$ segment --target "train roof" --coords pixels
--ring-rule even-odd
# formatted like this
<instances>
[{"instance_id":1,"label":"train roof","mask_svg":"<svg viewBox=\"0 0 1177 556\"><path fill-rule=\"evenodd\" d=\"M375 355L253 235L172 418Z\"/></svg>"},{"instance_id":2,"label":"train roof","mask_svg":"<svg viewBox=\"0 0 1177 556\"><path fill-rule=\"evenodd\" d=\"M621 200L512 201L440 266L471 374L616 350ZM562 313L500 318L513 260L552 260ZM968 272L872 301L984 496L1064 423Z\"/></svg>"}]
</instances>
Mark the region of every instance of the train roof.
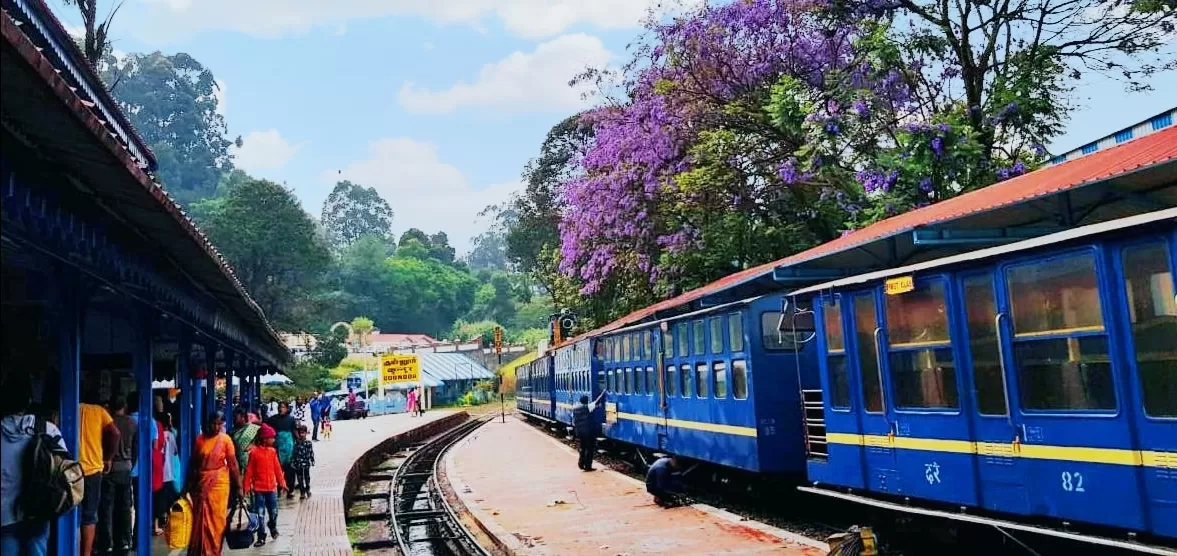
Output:
<instances>
[{"instance_id":1,"label":"train roof","mask_svg":"<svg viewBox=\"0 0 1177 556\"><path fill-rule=\"evenodd\" d=\"M643 322L625 327L601 333L602 334L617 334L642 329L646 329L664 322L683 319L688 319L705 314L724 311L733 307L747 304L757 300L765 296L755 296L749 298L710 307L703 308L698 310L682 314L678 314L652 321Z\"/></svg>"},{"instance_id":2,"label":"train roof","mask_svg":"<svg viewBox=\"0 0 1177 556\"><path fill-rule=\"evenodd\" d=\"M1177 207L1085 226L1005 245L987 248L900 267L862 274L799 289L788 294L795 296L875 281L880 279L995 257L1083 238L1104 233L1127 229L1166 220L1177 220Z\"/></svg>"},{"instance_id":3,"label":"train roof","mask_svg":"<svg viewBox=\"0 0 1177 556\"><path fill-rule=\"evenodd\" d=\"M745 297L749 290L765 290L783 285L804 285L843 277L883 266L897 266L906 262L930 260L951 255L987 242L993 244L1042 235L1078 225L1111 220L1162 207L1177 206L1177 126L1171 126L1155 133L1073 160L1057 164L895 216L788 257L737 272L706 285L630 313L603 326L570 339L574 341L616 330L694 304L724 302L723 295Z\"/></svg>"}]
</instances>

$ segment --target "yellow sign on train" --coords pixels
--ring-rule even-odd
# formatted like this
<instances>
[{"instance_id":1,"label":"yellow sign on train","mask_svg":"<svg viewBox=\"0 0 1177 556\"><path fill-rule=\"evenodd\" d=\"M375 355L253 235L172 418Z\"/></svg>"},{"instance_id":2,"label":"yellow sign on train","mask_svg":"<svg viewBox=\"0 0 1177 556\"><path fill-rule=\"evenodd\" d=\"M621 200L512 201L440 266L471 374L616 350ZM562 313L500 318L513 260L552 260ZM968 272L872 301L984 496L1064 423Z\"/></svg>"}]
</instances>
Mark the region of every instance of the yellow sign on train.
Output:
<instances>
[{"instance_id":1,"label":"yellow sign on train","mask_svg":"<svg viewBox=\"0 0 1177 556\"><path fill-rule=\"evenodd\" d=\"M914 283L913 276L908 275L889 279L885 283L885 292L889 295L896 295L914 291Z\"/></svg>"},{"instance_id":2,"label":"yellow sign on train","mask_svg":"<svg viewBox=\"0 0 1177 556\"><path fill-rule=\"evenodd\" d=\"M381 355L381 365L382 379L385 384L401 382L418 382L420 379L420 361L418 355L393 355Z\"/></svg>"}]
</instances>

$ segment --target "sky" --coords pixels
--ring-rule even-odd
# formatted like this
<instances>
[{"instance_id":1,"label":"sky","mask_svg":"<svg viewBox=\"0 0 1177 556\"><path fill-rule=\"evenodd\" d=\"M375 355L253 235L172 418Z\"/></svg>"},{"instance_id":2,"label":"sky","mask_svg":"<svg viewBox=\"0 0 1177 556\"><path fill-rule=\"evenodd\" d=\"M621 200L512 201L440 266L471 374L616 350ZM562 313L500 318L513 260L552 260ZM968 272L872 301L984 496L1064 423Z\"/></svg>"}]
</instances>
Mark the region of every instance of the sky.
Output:
<instances>
[{"instance_id":1,"label":"sky","mask_svg":"<svg viewBox=\"0 0 1177 556\"><path fill-rule=\"evenodd\" d=\"M645 15L656 0L126 0L112 22L112 48L124 52L186 52L212 71L220 87L220 105L231 137L242 136L244 146L235 152L235 164L252 175L281 182L293 189L307 211L316 217L336 181L344 179L376 188L393 208L396 234L414 226L428 232L445 231L460 254L469 250L472 238L488 227L477 214L488 205L500 203L522 187L520 174L553 125L590 104L568 82L586 67L618 66L627 59L626 45L638 37ZM1078 108L1065 132L1050 148L1061 153L1176 106L1177 74L1154 79L1157 92L1127 96L1120 84L1104 79L1088 79L1077 91ZM74 8L50 0L55 11L69 26L81 23ZM110 0L98 0L101 15L115 4Z\"/></svg>"}]
</instances>

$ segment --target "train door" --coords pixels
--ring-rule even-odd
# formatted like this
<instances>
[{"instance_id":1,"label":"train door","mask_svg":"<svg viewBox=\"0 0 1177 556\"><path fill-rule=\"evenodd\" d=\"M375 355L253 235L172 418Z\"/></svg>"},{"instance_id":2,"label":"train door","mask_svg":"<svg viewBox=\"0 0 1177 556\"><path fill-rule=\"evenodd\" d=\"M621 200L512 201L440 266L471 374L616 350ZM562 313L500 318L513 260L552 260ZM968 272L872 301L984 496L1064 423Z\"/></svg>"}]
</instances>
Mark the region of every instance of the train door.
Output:
<instances>
[{"instance_id":1,"label":"train door","mask_svg":"<svg viewBox=\"0 0 1177 556\"><path fill-rule=\"evenodd\" d=\"M1128 390L1138 393L1132 405L1139 446L1142 450L1141 471L1146 496L1142 498L1152 533L1172 537L1177 537L1177 476L1177 372L1177 303L1177 255L1176 238L1153 237L1118 246L1113 264L1119 275L1116 283L1121 285L1116 305L1120 308L1118 329L1124 332L1125 358L1130 367Z\"/></svg>"},{"instance_id":2,"label":"train door","mask_svg":"<svg viewBox=\"0 0 1177 556\"><path fill-rule=\"evenodd\" d=\"M998 300L1001 311L1008 316L1001 326L1004 361L1017 381L1010 400L1019 434L1017 448L1033 512L1061 519L1100 523L1131 529L1145 528L1140 503L1142 496L1137 467L1138 454L1130 418L1132 398L1118 385L1126 383L1127 369L1115 359L1109 331L1115 320L1109 298L1117 288L1105 268L1105 251L1089 247L1045 257L1040 256L1003 265L1000 276L1004 296Z\"/></svg>"},{"instance_id":3,"label":"train door","mask_svg":"<svg viewBox=\"0 0 1177 556\"><path fill-rule=\"evenodd\" d=\"M859 418L863 439L863 466L867 488L878 492L901 493L900 475L896 467L894 448L894 421L889 414L884 392L880 350L884 333L879 319L878 300L874 289L853 293L845 298L849 300L853 319L857 372L861 394Z\"/></svg>"},{"instance_id":4,"label":"train door","mask_svg":"<svg viewBox=\"0 0 1177 556\"><path fill-rule=\"evenodd\" d=\"M654 415L658 416L655 427L657 436L657 445L659 450L666 450L668 434L667 427L667 414L668 404L666 382L666 353L665 349L669 327L667 322L663 322L659 331L653 334L653 354L650 358L654 361L656 376L656 390L654 394Z\"/></svg>"},{"instance_id":5,"label":"train door","mask_svg":"<svg viewBox=\"0 0 1177 556\"><path fill-rule=\"evenodd\" d=\"M977 503L973 450L969 419L961 409L958 363L958 351L952 343L958 336L950 330L950 315L957 304L950 294L950 283L945 276L930 276L917 279L909 275L888 280L883 298L883 322L886 332L881 335L882 363L888 415L893 422L892 443L897 469L902 475L901 492L929 499L973 506Z\"/></svg>"},{"instance_id":6,"label":"train door","mask_svg":"<svg viewBox=\"0 0 1177 556\"><path fill-rule=\"evenodd\" d=\"M1015 398L1010 387L1014 381L1003 361L999 330L1009 315L999 312L994 282L994 272L992 268L982 271L960 275L958 282L963 308L957 312L964 315L963 324L956 328L964 339L964 360L961 365L971 383L965 390L972 392L972 400L966 404L977 448L976 460L977 494L981 506L990 510L1022 514L1030 513L1030 506L1021 459L1017 457L1016 450L1019 446L1019 429L1009 408L1009 400Z\"/></svg>"}]
</instances>

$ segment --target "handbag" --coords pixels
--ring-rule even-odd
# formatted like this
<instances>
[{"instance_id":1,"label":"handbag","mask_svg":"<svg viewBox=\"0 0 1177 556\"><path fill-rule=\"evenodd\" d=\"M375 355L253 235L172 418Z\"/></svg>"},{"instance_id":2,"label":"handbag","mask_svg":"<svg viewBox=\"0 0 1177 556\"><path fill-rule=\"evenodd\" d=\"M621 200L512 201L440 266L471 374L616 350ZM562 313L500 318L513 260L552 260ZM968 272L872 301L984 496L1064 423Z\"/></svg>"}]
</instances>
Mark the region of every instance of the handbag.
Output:
<instances>
[{"instance_id":1,"label":"handbag","mask_svg":"<svg viewBox=\"0 0 1177 556\"><path fill-rule=\"evenodd\" d=\"M250 512L244 501L244 497L238 497L236 505L230 511L226 527L226 532L245 532L252 533L257 531L261 525L261 517L256 513Z\"/></svg>"},{"instance_id":2,"label":"handbag","mask_svg":"<svg viewBox=\"0 0 1177 556\"><path fill-rule=\"evenodd\" d=\"M184 549L188 547L190 540L193 516L190 500L186 496L181 498L171 505L168 514L168 519L166 527L166 539L169 548L173 550Z\"/></svg>"}]
</instances>

